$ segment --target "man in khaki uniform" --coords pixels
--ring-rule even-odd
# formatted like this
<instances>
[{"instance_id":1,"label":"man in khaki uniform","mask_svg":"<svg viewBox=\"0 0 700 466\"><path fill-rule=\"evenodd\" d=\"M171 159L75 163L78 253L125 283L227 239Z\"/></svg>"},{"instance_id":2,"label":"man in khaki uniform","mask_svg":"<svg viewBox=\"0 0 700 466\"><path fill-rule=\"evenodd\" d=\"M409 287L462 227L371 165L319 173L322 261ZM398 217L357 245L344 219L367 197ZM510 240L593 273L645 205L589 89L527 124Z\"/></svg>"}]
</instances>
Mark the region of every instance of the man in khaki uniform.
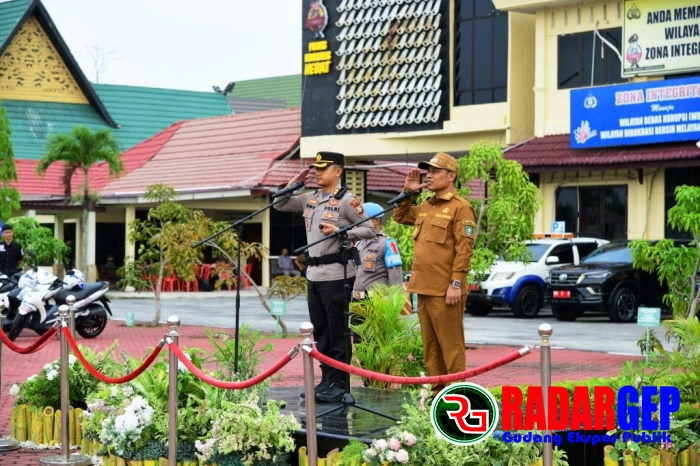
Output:
<instances>
[{"instance_id":1,"label":"man in khaki uniform","mask_svg":"<svg viewBox=\"0 0 700 466\"><path fill-rule=\"evenodd\" d=\"M342 362L350 363L346 348L348 326L347 311L356 272L352 257L340 258L341 240L339 236L310 247L306 254L308 303L311 322L314 326L314 337L318 351L325 355ZM315 168L315 180L321 189L278 201L273 205L276 210L303 213L308 244L333 233L340 228L366 218L361 202L340 183L344 165L344 155L332 152L319 152L311 167ZM347 390L345 374L321 364L322 379L315 389L317 402L339 401ZM348 256L355 250L351 246L356 240L375 238L375 233L371 225L365 222L348 231ZM306 168L290 181L287 186L308 178L311 170ZM344 268L351 288L344 289Z\"/></svg>"},{"instance_id":2,"label":"man in khaki uniform","mask_svg":"<svg viewBox=\"0 0 700 466\"><path fill-rule=\"evenodd\" d=\"M410 171L405 181L405 190L415 192L425 187L436 194L418 206L412 206L409 197L394 210L394 219L399 223L413 225L414 257L411 276L407 290L417 294L419 319L424 346L426 368L430 376L461 372L466 369L463 325L464 311L468 290L466 279L469 270L476 230L474 210L468 201L457 194L455 183L458 170L457 161L447 153L437 153L430 161L419 163L419 167L428 171L425 184L420 182L420 172L417 168ZM433 386L433 395L437 394L444 386Z\"/></svg>"}]
</instances>

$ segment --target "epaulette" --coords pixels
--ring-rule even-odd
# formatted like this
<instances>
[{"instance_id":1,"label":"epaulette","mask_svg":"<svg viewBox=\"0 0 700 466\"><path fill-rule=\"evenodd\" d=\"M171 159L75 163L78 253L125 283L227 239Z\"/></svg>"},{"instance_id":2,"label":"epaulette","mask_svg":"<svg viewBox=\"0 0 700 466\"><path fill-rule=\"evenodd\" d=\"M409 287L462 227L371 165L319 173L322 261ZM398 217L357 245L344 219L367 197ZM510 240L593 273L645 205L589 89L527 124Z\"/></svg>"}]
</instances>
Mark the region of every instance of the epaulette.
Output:
<instances>
[{"instance_id":1,"label":"epaulette","mask_svg":"<svg viewBox=\"0 0 700 466\"><path fill-rule=\"evenodd\" d=\"M348 189L347 185L345 185L340 188L336 188L333 192L332 194L335 199L340 199L344 196Z\"/></svg>"}]
</instances>

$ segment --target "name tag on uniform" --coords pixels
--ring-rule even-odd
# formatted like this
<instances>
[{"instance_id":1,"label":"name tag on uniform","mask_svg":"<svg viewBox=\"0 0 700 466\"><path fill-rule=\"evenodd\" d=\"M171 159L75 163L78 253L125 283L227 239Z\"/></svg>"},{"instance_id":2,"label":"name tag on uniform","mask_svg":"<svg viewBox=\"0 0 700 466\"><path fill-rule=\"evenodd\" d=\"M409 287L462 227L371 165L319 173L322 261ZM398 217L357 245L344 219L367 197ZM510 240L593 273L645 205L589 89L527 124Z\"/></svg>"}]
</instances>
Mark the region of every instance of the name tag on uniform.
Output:
<instances>
[{"instance_id":1,"label":"name tag on uniform","mask_svg":"<svg viewBox=\"0 0 700 466\"><path fill-rule=\"evenodd\" d=\"M3 245L0 245L0 252L4 252L6 251L5 246L5 244L1 244Z\"/></svg>"}]
</instances>

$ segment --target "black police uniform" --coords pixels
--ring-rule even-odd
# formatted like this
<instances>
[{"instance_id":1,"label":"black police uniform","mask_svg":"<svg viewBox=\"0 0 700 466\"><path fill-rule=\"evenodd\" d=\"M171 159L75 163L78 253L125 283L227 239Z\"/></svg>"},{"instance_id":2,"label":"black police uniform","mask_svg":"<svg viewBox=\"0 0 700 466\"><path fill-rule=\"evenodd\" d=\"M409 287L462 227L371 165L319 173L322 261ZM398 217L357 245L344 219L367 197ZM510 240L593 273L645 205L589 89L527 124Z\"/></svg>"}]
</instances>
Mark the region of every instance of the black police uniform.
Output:
<instances>
[{"instance_id":1,"label":"black police uniform","mask_svg":"<svg viewBox=\"0 0 700 466\"><path fill-rule=\"evenodd\" d=\"M17 243L13 241L8 245L3 240L0 244L0 272L8 276L14 273L19 266L19 262L23 259L23 254L22 247Z\"/></svg>"}]
</instances>

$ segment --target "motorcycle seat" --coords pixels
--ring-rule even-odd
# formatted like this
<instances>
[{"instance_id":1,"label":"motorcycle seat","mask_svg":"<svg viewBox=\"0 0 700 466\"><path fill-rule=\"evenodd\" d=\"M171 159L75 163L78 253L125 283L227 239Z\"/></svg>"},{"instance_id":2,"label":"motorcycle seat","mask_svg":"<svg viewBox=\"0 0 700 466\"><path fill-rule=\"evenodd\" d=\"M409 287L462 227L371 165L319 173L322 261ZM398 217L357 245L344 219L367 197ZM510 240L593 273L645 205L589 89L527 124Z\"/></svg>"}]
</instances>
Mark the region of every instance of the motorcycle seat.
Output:
<instances>
[{"instance_id":1,"label":"motorcycle seat","mask_svg":"<svg viewBox=\"0 0 700 466\"><path fill-rule=\"evenodd\" d=\"M55 296L56 301L60 301L64 302L69 295L73 295L77 300L83 299L98 291L103 289L105 285L104 282L96 282L98 283L86 284L82 290L62 290L58 292Z\"/></svg>"}]
</instances>

